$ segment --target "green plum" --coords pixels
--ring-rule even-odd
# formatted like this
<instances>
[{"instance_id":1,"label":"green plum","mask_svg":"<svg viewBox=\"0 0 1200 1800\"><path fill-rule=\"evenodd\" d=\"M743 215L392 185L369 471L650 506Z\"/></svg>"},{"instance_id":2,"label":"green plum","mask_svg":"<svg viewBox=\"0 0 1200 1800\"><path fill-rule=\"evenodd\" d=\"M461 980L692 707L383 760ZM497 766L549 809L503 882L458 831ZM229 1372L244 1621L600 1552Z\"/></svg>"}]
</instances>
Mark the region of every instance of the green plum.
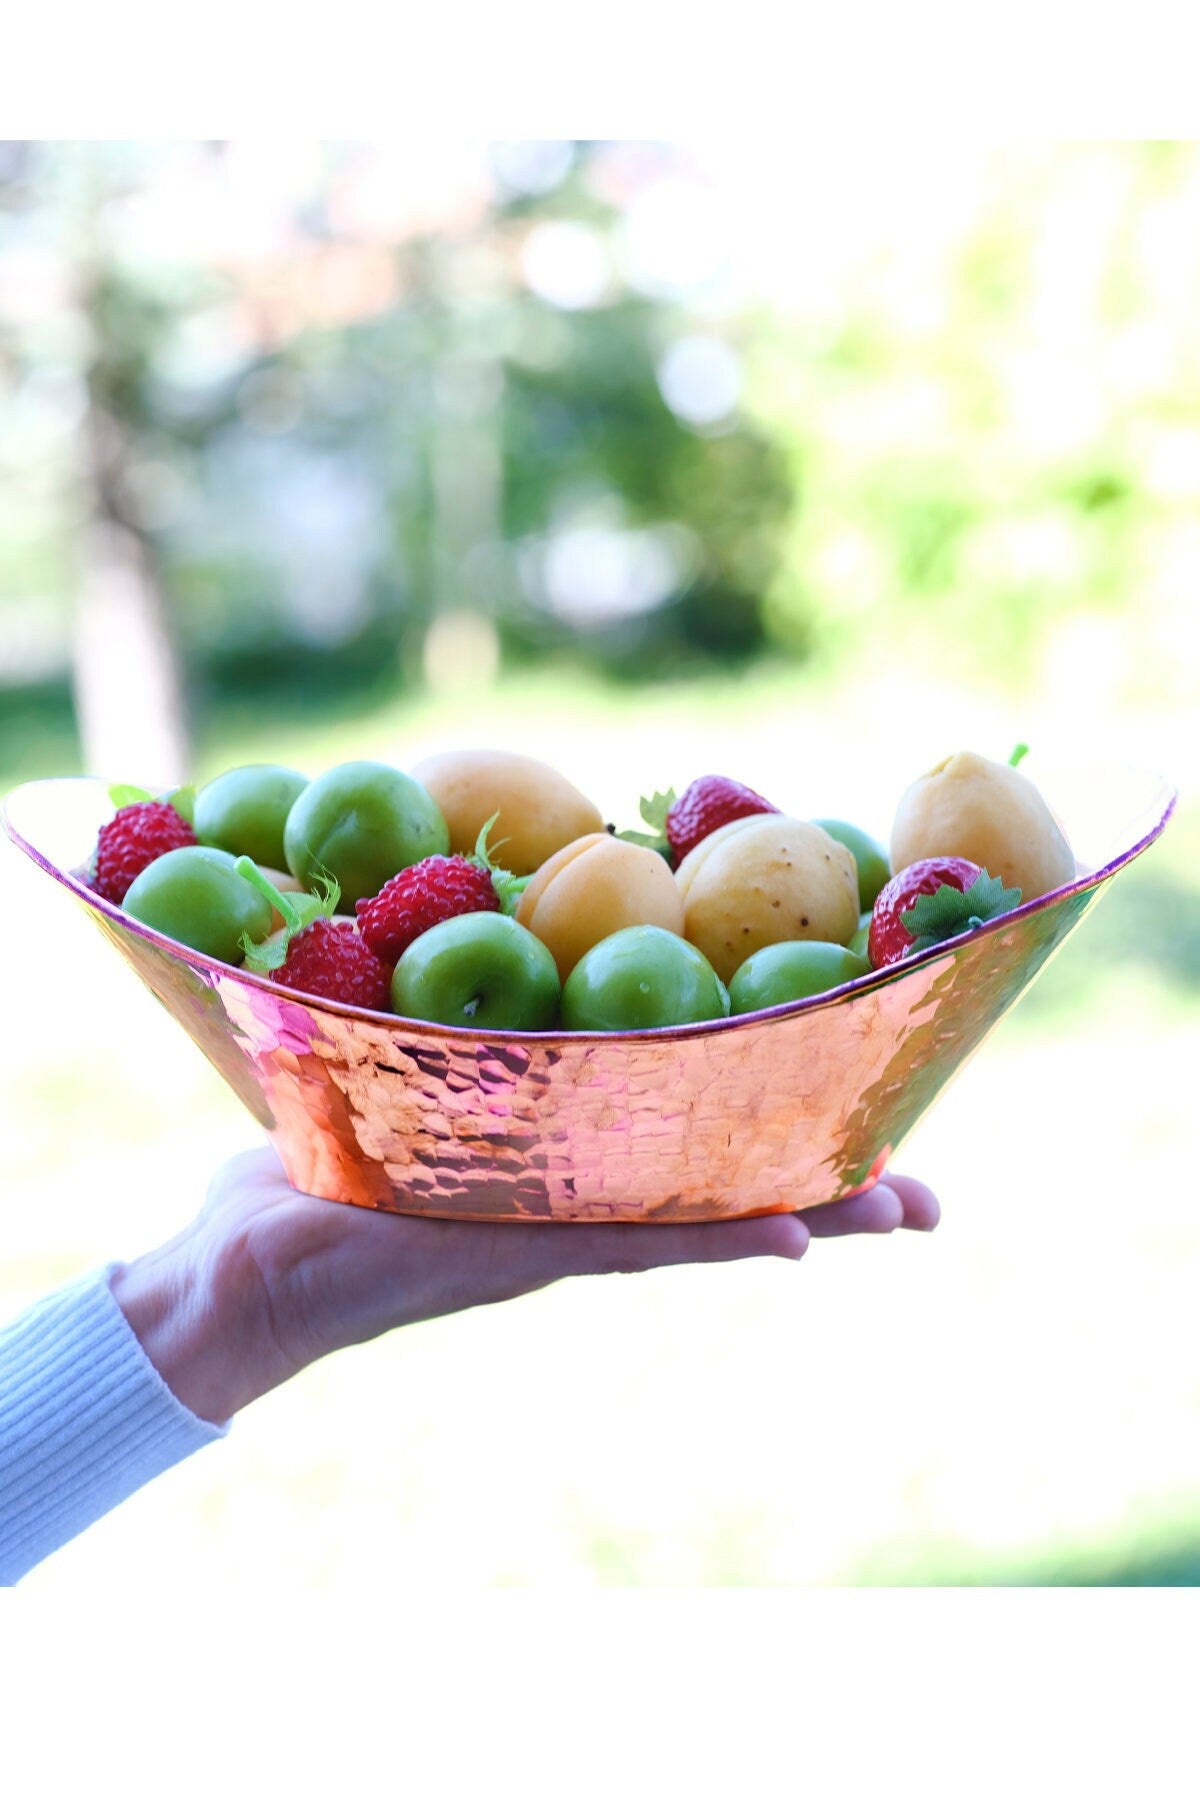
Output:
<instances>
[{"instance_id":1,"label":"green plum","mask_svg":"<svg viewBox=\"0 0 1200 1800\"><path fill-rule=\"evenodd\" d=\"M679 935L657 926L631 926L613 933L589 949L572 970L563 988L562 1021L569 1030L604 1031L632 1031L682 1025L729 1016L730 995L703 953Z\"/></svg>"},{"instance_id":2,"label":"green plum","mask_svg":"<svg viewBox=\"0 0 1200 1800\"><path fill-rule=\"evenodd\" d=\"M868 909L860 915L859 925L849 942L848 949L857 955L864 957L868 955L867 946L873 913Z\"/></svg>"},{"instance_id":3,"label":"green plum","mask_svg":"<svg viewBox=\"0 0 1200 1800\"><path fill-rule=\"evenodd\" d=\"M892 874L887 852L879 842L854 825L835 819L820 819L811 821L826 831L829 835L849 849L857 864L860 911L867 911L872 907L877 896Z\"/></svg>"},{"instance_id":4,"label":"green plum","mask_svg":"<svg viewBox=\"0 0 1200 1800\"><path fill-rule=\"evenodd\" d=\"M406 948L394 972L391 989L393 1009L402 1016L448 1025L488 1029L540 1031L554 1026L561 986L553 956L542 942L512 918L500 913L480 912L457 916L427 929Z\"/></svg>"},{"instance_id":5,"label":"green plum","mask_svg":"<svg viewBox=\"0 0 1200 1800\"><path fill-rule=\"evenodd\" d=\"M284 828L291 807L309 782L307 777L290 768L272 764L251 764L230 769L202 787L195 797L194 829L201 844L222 848L235 856L246 855L256 863L279 871L285 867Z\"/></svg>"},{"instance_id":6,"label":"green plum","mask_svg":"<svg viewBox=\"0 0 1200 1800\"><path fill-rule=\"evenodd\" d=\"M747 959L736 972L729 987L733 1013L743 1014L814 996L870 972L870 965L864 955L858 955L840 945L814 940L780 942L763 948Z\"/></svg>"},{"instance_id":7,"label":"green plum","mask_svg":"<svg viewBox=\"0 0 1200 1800\"><path fill-rule=\"evenodd\" d=\"M269 935L272 921L271 904L236 871L235 858L223 849L196 845L170 851L151 862L131 884L122 906L132 917L195 950L233 965L242 962L241 938L244 933L255 943Z\"/></svg>"},{"instance_id":8,"label":"green plum","mask_svg":"<svg viewBox=\"0 0 1200 1800\"><path fill-rule=\"evenodd\" d=\"M290 810L283 835L287 868L308 889L320 871L327 871L339 882L342 911L352 912L357 899L373 897L394 874L432 854L447 854L451 844L447 825L433 798L414 779L389 765L360 761L341 764L308 783Z\"/></svg>"}]
</instances>

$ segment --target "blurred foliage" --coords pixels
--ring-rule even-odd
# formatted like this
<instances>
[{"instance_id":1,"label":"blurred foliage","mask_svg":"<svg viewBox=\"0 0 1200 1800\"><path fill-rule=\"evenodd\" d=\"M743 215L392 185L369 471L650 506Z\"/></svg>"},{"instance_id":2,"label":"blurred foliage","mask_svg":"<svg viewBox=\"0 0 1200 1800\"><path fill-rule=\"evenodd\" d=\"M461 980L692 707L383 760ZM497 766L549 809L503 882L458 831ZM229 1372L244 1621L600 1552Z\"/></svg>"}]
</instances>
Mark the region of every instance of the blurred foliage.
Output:
<instances>
[{"instance_id":1,"label":"blurred foliage","mask_svg":"<svg viewBox=\"0 0 1200 1800\"><path fill-rule=\"evenodd\" d=\"M0 603L30 640L27 674L64 662L80 523L97 501L147 546L189 668L220 680L288 680L305 653L319 673L390 667L400 682L419 677L427 628L440 613L478 609L515 660L573 650L622 672L682 668L699 657L745 657L763 646L761 599L793 498L785 457L767 435L731 408L712 433L695 429L668 406L655 371L688 324L689 308L639 293L615 277L608 246L620 210L588 189L589 171L602 146L563 146L561 180L534 194L477 170L466 220L438 220L436 229L335 222L362 171L351 147L327 146L298 190L276 181L250 253L238 250L237 169L221 146L25 145L10 146L0 190L0 291L0 459L10 480L11 515L0 514ZM571 254L597 262L587 293L558 305L522 278L522 255L556 221ZM9 645L10 676L23 667L15 631ZM235 210L212 231L212 211L228 202Z\"/></svg>"},{"instance_id":2,"label":"blurred foliage","mask_svg":"<svg viewBox=\"0 0 1200 1800\"><path fill-rule=\"evenodd\" d=\"M821 174L751 162L725 178L671 145L550 142L404 157L367 144L309 145L13 143L0 150L0 674L7 684L65 674L85 521L101 497L146 546L193 679L286 682L300 665L421 680L434 621L471 613L508 662L570 658L618 673L659 676L774 654L843 665L883 647L960 679L1020 682L1051 652L1069 667L1079 621L1116 651L1114 680L1135 695L1196 695L1194 599L1200 568L1200 147L1138 143L1015 147L912 162L912 150Z\"/></svg>"}]
</instances>

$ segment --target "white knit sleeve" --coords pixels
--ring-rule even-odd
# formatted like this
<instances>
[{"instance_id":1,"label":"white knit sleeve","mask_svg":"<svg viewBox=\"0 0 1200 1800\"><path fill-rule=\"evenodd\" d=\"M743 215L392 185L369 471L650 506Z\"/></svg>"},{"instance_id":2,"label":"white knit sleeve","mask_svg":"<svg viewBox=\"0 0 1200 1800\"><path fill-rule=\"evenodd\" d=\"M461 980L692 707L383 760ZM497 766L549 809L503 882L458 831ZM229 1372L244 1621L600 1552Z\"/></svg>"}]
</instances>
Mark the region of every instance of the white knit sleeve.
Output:
<instances>
[{"instance_id":1,"label":"white knit sleeve","mask_svg":"<svg viewBox=\"0 0 1200 1800\"><path fill-rule=\"evenodd\" d=\"M145 1484L204 1445L224 1436L230 1428L199 1419L176 1397L149 1360L110 1290L113 1263L44 1298L0 1331L0 1584L9 1585Z\"/></svg>"}]
</instances>

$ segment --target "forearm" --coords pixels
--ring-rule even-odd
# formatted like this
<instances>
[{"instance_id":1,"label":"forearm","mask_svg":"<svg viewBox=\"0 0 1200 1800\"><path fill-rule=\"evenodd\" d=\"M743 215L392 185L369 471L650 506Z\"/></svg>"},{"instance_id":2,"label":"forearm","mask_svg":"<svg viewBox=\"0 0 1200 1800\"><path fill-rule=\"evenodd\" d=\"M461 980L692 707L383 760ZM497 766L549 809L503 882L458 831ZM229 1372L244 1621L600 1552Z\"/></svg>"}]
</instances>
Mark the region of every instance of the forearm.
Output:
<instances>
[{"instance_id":1,"label":"forearm","mask_svg":"<svg viewBox=\"0 0 1200 1800\"><path fill-rule=\"evenodd\" d=\"M95 1272L35 1305L0 1331L0 1581L10 1584L139 1488L223 1432L224 1426L196 1415L173 1392L147 1358L110 1290L111 1269Z\"/></svg>"}]
</instances>

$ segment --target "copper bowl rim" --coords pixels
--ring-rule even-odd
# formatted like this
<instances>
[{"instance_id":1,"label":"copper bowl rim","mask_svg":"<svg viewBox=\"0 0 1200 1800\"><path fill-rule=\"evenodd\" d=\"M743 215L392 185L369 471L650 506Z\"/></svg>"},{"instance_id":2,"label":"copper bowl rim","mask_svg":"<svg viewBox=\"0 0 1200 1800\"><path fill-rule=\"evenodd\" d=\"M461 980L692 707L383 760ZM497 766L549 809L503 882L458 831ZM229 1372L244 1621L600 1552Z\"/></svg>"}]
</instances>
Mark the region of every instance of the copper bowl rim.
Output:
<instances>
[{"instance_id":1,"label":"copper bowl rim","mask_svg":"<svg viewBox=\"0 0 1200 1800\"><path fill-rule=\"evenodd\" d=\"M993 920L882 969L874 970L814 996L747 1013L679 1026L648 1028L637 1032L561 1031L532 1032L510 1029L449 1026L368 1009L292 989L256 973L193 950L127 914L122 907L97 894L76 875L54 863L23 836L9 814L12 797L38 787L72 782L101 788L107 785L93 777L55 777L18 784L0 803L0 822L14 845L88 907L108 918L116 927L157 946L193 968L263 990L274 998L290 996L309 1010L379 1026L402 1028L406 1034L427 1038L556 1046L590 1042L668 1043L728 1033L767 1022L818 1012L906 977L960 947L966 937L973 940L1008 929L1013 922L1101 885L1134 859L1161 835L1176 808L1179 790L1157 774L1166 800L1152 829L1100 868L1079 874L1072 881L1021 905Z\"/></svg>"}]
</instances>

